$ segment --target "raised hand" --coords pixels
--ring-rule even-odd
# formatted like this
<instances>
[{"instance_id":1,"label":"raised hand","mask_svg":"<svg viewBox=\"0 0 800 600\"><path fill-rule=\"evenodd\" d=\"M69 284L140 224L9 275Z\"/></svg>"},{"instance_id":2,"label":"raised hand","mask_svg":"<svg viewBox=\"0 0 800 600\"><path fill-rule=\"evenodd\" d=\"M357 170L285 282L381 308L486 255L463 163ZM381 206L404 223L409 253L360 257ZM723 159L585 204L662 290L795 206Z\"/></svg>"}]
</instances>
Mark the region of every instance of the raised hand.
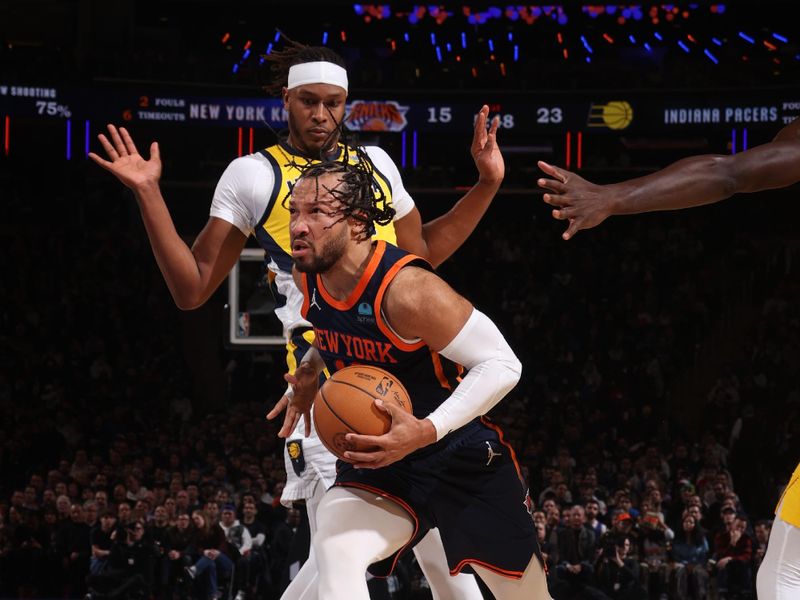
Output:
<instances>
[{"instance_id":1,"label":"raised hand","mask_svg":"<svg viewBox=\"0 0 800 600\"><path fill-rule=\"evenodd\" d=\"M553 179L540 178L537 182L539 186L547 190L543 197L545 202L557 208L552 211L553 217L559 220L568 220L568 227L561 237L565 240L569 240L579 231L597 226L611 214L613 198L607 187L602 186L589 182L573 172L565 170L542 161L538 161L538 167Z\"/></svg>"},{"instance_id":2,"label":"raised hand","mask_svg":"<svg viewBox=\"0 0 800 600\"><path fill-rule=\"evenodd\" d=\"M484 105L479 112L475 121L474 132L471 148L471 154L479 172L479 181L491 185L499 185L503 180L505 171L504 160L496 141L496 135L499 124L499 116L495 116L487 132L488 105Z\"/></svg>"},{"instance_id":3,"label":"raised hand","mask_svg":"<svg viewBox=\"0 0 800 600\"><path fill-rule=\"evenodd\" d=\"M162 167L159 150L157 142L153 142L150 147L150 159L146 160L140 155L132 138L126 129L122 127L118 129L113 125L109 123L108 128L109 135L99 134L98 138L107 155L107 160L90 151L89 157L96 163L113 174L126 186L135 191L148 186L157 185L160 178Z\"/></svg>"},{"instance_id":4,"label":"raised hand","mask_svg":"<svg viewBox=\"0 0 800 600\"><path fill-rule=\"evenodd\" d=\"M380 468L391 464L401 459L417 449L434 442L436 438L436 433L433 424L427 420L420 420L397 405L376 399L374 403L378 409L388 414L391 418L391 428L386 434L379 436L373 436L349 433L346 437L347 441L357 444L361 447L374 447L373 451L347 451L344 456L349 461L353 463L356 468Z\"/></svg>"},{"instance_id":5,"label":"raised hand","mask_svg":"<svg viewBox=\"0 0 800 600\"><path fill-rule=\"evenodd\" d=\"M301 363L293 374L285 374L284 379L290 384L290 388L279 400L273 408L266 416L267 420L272 420L285 410L284 421L278 433L279 437L286 438L293 432L300 418L304 418L306 438L310 435L311 429L310 411L318 389L319 376L315 368L308 363Z\"/></svg>"}]
</instances>

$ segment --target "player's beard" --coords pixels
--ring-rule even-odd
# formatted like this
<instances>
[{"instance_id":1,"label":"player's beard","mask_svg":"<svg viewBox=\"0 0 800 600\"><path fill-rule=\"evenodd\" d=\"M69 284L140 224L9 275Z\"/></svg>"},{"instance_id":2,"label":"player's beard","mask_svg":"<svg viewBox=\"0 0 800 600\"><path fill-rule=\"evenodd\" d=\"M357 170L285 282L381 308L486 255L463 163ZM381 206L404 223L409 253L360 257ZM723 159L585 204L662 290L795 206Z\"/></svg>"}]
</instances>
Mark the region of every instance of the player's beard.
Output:
<instances>
[{"instance_id":1,"label":"player's beard","mask_svg":"<svg viewBox=\"0 0 800 600\"><path fill-rule=\"evenodd\" d=\"M298 271L306 273L326 273L344 254L347 246L348 236L348 229L345 227L341 235L326 240L319 252L315 252L309 253L304 259L294 259L294 264Z\"/></svg>"}]
</instances>

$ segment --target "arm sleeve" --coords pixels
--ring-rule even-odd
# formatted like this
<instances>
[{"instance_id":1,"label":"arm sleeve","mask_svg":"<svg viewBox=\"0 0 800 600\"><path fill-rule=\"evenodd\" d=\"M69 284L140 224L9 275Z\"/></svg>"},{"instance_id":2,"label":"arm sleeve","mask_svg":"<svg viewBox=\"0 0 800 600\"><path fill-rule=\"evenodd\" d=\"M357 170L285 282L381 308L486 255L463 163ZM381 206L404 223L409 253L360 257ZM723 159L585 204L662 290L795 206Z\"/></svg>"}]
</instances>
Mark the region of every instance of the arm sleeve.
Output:
<instances>
[{"instance_id":1,"label":"arm sleeve","mask_svg":"<svg viewBox=\"0 0 800 600\"><path fill-rule=\"evenodd\" d=\"M461 427L477 417L485 414L517 384L521 375L521 364L494 323L476 308L472 313L459 333L439 354L468 368L469 372L448 398L428 416L437 431L437 441L452 431Z\"/></svg>"},{"instance_id":2,"label":"arm sleeve","mask_svg":"<svg viewBox=\"0 0 800 600\"><path fill-rule=\"evenodd\" d=\"M395 221L399 220L409 214L415 207L414 201L404 186L400 173L396 165L386 152L382 149L376 146L368 146L364 148L377 170L386 177L391 187L392 193L392 205L396 212L394 219Z\"/></svg>"},{"instance_id":3,"label":"arm sleeve","mask_svg":"<svg viewBox=\"0 0 800 600\"><path fill-rule=\"evenodd\" d=\"M258 155L249 155L232 160L218 181L210 209L210 216L219 218L232 224L249 237L263 212L260 207L265 207L274 184L274 175L264 159Z\"/></svg>"}]
</instances>

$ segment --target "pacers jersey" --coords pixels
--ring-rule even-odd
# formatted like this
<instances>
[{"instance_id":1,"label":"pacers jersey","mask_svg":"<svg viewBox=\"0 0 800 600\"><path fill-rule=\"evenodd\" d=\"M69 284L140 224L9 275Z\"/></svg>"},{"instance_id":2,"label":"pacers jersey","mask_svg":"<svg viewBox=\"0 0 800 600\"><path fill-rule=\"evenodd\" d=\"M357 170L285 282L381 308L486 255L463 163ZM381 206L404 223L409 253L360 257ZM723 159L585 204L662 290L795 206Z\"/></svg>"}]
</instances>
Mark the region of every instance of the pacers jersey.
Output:
<instances>
[{"instance_id":1,"label":"pacers jersey","mask_svg":"<svg viewBox=\"0 0 800 600\"><path fill-rule=\"evenodd\" d=\"M800 528L800 464L799 462L789 481L779 501L776 513L782 520L796 527Z\"/></svg>"},{"instance_id":2,"label":"pacers jersey","mask_svg":"<svg viewBox=\"0 0 800 600\"><path fill-rule=\"evenodd\" d=\"M374 251L360 280L348 298L340 301L333 297L326 291L320 275L302 274L302 289L304 297L302 316L313 324L315 332L315 345L331 373L353 364L371 365L387 370L403 383L412 401L413 414L422 420L447 399L458 384L464 371L463 367L447 359L431 349L421 340L406 340L399 337L385 320L382 311L382 302L386 289L401 268L408 265L431 269L427 261L382 241L374 242Z\"/></svg>"},{"instance_id":3,"label":"pacers jersey","mask_svg":"<svg viewBox=\"0 0 800 600\"><path fill-rule=\"evenodd\" d=\"M274 266L273 271L291 272L292 266L289 227L289 213L285 204L292 187L301 174L303 167L320 162L316 159L311 159L298 154L286 144L277 144L261 151L272 167L274 176L274 184L266 210L255 228L255 235L260 245L267 251ZM373 186L378 189L391 201L392 190L387 178L376 168L374 172ZM382 226L377 224L374 238L396 243L396 239L393 224ZM350 151L349 162L354 165L360 160L354 151ZM340 143L337 155L330 158L340 160L344 148Z\"/></svg>"}]
</instances>

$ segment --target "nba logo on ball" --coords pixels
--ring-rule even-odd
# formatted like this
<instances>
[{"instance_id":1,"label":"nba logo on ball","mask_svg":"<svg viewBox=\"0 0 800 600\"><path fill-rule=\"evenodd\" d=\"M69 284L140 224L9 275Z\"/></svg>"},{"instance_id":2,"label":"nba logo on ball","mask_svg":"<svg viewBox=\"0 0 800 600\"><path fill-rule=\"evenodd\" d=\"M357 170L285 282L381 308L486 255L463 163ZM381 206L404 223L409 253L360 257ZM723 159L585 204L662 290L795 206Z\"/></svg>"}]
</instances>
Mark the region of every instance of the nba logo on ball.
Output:
<instances>
[{"instance_id":1,"label":"nba logo on ball","mask_svg":"<svg viewBox=\"0 0 800 600\"><path fill-rule=\"evenodd\" d=\"M389 377L384 377L380 382L376 388L376 391L380 396L385 397L389 390L393 386L393 382Z\"/></svg>"}]
</instances>

